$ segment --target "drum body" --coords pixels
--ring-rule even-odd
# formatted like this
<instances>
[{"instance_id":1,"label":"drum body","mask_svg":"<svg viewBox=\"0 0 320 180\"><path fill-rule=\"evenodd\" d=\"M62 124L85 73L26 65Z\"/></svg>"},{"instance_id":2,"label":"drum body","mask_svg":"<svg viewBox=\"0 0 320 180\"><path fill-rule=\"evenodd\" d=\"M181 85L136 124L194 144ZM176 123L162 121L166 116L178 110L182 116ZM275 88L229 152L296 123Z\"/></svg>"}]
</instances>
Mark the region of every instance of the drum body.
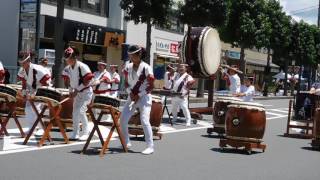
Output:
<instances>
[{"instance_id":1,"label":"drum body","mask_svg":"<svg viewBox=\"0 0 320 180\"><path fill-rule=\"evenodd\" d=\"M96 104L109 105L117 108L120 107L120 101L119 99L108 96L99 95L95 95L94 99L93 104Z\"/></svg>"},{"instance_id":2,"label":"drum body","mask_svg":"<svg viewBox=\"0 0 320 180\"><path fill-rule=\"evenodd\" d=\"M237 98L227 97L218 97L216 101L214 106L213 119L215 128L216 127L220 127L224 128L225 126L225 117L228 109L228 105L235 103L233 102L238 102L241 100Z\"/></svg>"},{"instance_id":3,"label":"drum body","mask_svg":"<svg viewBox=\"0 0 320 180\"><path fill-rule=\"evenodd\" d=\"M52 102L56 105L62 100L62 96L61 92L54 88L48 87L40 87L39 89L38 87L35 97L36 100L43 100L47 101L47 100Z\"/></svg>"},{"instance_id":4,"label":"drum body","mask_svg":"<svg viewBox=\"0 0 320 180\"><path fill-rule=\"evenodd\" d=\"M314 127L314 136L316 140L320 140L320 108L317 108L315 113L314 120L314 124L315 122Z\"/></svg>"},{"instance_id":5,"label":"drum body","mask_svg":"<svg viewBox=\"0 0 320 180\"><path fill-rule=\"evenodd\" d=\"M5 85L0 84L0 94L3 98L6 97L8 97L6 98L10 101L8 102L16 101L17 91L17 90L12 87ZM5 100L1 98L3 102Z\"/></svg>"},{"instance_id":6,"label":"drum body","mask_svg":"<svg viewBox=\"0 0 320 180\"><path fill-rule=\"evenodd\" d=\"M228 110L226 116L226 137L229 138L233 138L246 141L255 141L260 140L263 138L265 130L266 122L266 116L264 108L260 105L252 103L237 103L228 106Z\"/></svg>"},{"instance_id":7,"label":"drum body","mask_svg":"<svg viewBox=\"0 0 320 180\"><path fill-rule=\"evenodd\" d=\"M221 44L218 32L214 29L210 27L192 27L190 34L185 35L182 46L182 60L190 66L192 73L194 77L208 77L216 73L220 64L221 52Z\"/></svg>"},{"instance_id":8,"label":"drum body","mask_svg":"<svg viewBox=\"0 0 320 180\"><path fill-rule=\"evenodd\" d=\"M151 109L150 116L150 123L152 127L155 127L159 128L161 124L162 118L162 112L163 106L161 100L161 98L156 96L153 96ZM130 124L137 125L135 126L141 125L140 117L140 113L137 113L133 115L129 121L129 125ZM152 129L155 130L154 128ZM143 135L143 130L142 133Z\"/></svg>"},{"instance_id":9,"label":"drum body","mask_svg":"<svg viewBox=\"0 0 320 180\"><path fill-rule=\"evenodd\" d=\"M62 108L61 106L60 117L62 119L72 119L73 105L73 98L69 98L68 100L61 104ZM69 97L69 90L67 89L56 88L58 89L55 89L61 93L61 97L60 101L61 101ZM49 112L51 113L50 115L52 118L52 113L54 112Z\"/></svg>"}]
</instances>

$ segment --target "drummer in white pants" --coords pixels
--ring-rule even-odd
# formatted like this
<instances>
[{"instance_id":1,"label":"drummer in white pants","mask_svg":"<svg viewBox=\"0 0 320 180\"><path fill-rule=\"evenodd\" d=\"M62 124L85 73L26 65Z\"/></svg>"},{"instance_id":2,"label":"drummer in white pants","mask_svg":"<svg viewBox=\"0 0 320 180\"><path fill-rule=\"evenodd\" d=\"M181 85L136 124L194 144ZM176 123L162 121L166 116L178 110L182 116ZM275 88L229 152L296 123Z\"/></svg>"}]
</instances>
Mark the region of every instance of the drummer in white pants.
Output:
<instances>
[{"instance_id":1,"label":"drummer in white pants","mask_svg":"<svg viewBox=\"0 0 320 180\"><path fill-rule=\"evenodd\" d=\"M94 84L93 90L94 88L94 96L98 95L101 96L110 96L110 92L111 84L110 80L111 78L110 74L106 69L107 65L105 62L101 61L99 62L98 63L98 72L97 70L94 74L94 79L93 86ZM100 114L101 110L95 109L94 111L96 116L97 116ZM105 116L107 121L109 121L111 120L111 116L112 115L108 114Z\"/></svg>"},{"instance_id":2,"label":"drummer in white pants","mask_svg":"<svg viewBox=\"0 0 320 180\"><path fill-rule=\"evenodd\" d=\"M191 124L191 117L190 112L188 108L188 100L187 96L189 92L190 89L195 82L191 75L189 75L186 71L186 64L180 64L178 68L178 73L175 77L174 81L173 90L175 92L181 93L183 94L179 97L174 97L172 100L172 109L173 121L176 121L177 117L177 112L179 107L181 108L186 119L186 126L190 126Z\"/></svg>"},{"instance_id":3,"label":"drummer in white pants","mask_svg":"<svg viewBox=\"0 0 320 180\"><path fill-rule=\"evenodd\" d=\"M65 75L64 79L69 79L70 85L69 91L72 98L74 98L73 107L72 117L73 121L73 133L70 139L73 140L79 140L83 141L87 140L89 134L88 123L87 114L86 116L87 107L91 102L93 94L93 90L91 86L93 81L94 76L87 65L77 60L78 54L79 56L79 52L76 48L70 47L65 50L65 54L64 56L67 62L68 66L64 70L63 75ZM80 138L80 121L82 124L82 128L83 134Z\"/></svg>"},{"instance_id":4,"label":"drummer in white pants","mask_svg":"<svg viewBox=\"0 0 320 180\"><path fill-rule=\"evenodd\" d=\"M110 72L111 70L110 74L111 78L110 83L111 83L110 96L114 98L117 98L118 97L118 93L120 81L120 76L117 71L118 71L118 65L110 65Z\"/></svg>"},{"instance_id":5,"label":"drummer in white pants","mask_svg":"<svg viewBox=\"0 0 320 180\"><path fill-rule=\"evenodd\" d=\"M173 66L169 64L167 67L167 72L165 72L164 77L164 85L163 89L166 90L172 90L173 86L174 79L177 74L175 71L176 71L174 67ZM166 97L167 96L162 96L161 98L163 105Z\"/></svg>"},{"instance_id":6,"label":"drummer in white pants","mask_svg":"<svg viewBox=\"0 0 320 180\"><path fill-rule=\"evenodd\" d=\"M128 99L123 108L120 120L121 122L122 131L124 135L127 146L128 147L132 146L131 145L128 132L128 122L131 117L136 109L139 109L140 113L140 120L143 127L145 138L147 144L147 148L141 153L148 155L154 152L153 134L150 122L150 115L152 102L151 91L153 88L154 76L151 67L146 63L141 60L141 54L142 48L138 46L134 45L129 47L128 53L132 63L130 63L125 67L123 71L125 76L125 84L127 92L129 95Z\"/></svg>"},{"instance_id":7,"label":"drummer in white pants","mask_svg":"<svg viewBox=\"0 0 320 180\"><path fill-rule=\"evenodd\" d=\"M18 74L18 80L22 80L22 92L23 96L27 99L26 103L25 112L26 115L25 118L28 123L28 127L30 131L33 125L37 118L37 114L34 111L30 103L29 99L33 96L34 96L38 88L42 86L49 86L51 79L50 75L48 73L44 67L31 63L31 57L29 53L28 55L24 56L19 62L22 67L19 71ZM39 129L37 128L35 135L38 135L40 136L44 133L43 129ZM39 112L41 109L41 103L35 103L36 108Z\"/></svg>"}]
</instances>

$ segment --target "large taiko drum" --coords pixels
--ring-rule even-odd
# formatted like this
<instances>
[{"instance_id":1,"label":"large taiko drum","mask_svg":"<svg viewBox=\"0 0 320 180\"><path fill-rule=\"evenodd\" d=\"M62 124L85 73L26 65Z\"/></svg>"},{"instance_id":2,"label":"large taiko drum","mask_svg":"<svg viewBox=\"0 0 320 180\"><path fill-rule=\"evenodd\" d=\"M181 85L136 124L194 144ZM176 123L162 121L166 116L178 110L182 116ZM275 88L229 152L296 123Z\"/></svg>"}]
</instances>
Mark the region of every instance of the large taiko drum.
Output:
<instances>
[{"instance_id":1,"label":"large taiko drum","mask_svg":"<svg viewBox=\"0 0 320 180\"><path fill-rule=\"evenodd\" d=\"M320 142L320 108L317 108L315 113L314 120L314 135L315 139L319 140Z\"/></svg>"},{"instance_id":2,"label":"large taiko drum","mask_svg":"<svg viewBox=\"0 0 320 180\"><path fill-rule=\"evenodd\" d=\"M228 108L228 105L230 105L234 103L242 101L241 100L241 99L233 97L218 97L216 100L214 107L213 115L213 119L214 123L213 124L214 128L221 128L222 133L224 133L225 125L225 119Z\"/></svg>"},{"instance_id":3,"label":"large taiko drum","mask_svg":"<svg viewBox=\"0 0 320 180\"><path fill-rule=\"evenodd\" d=\"M182 51L181 53L183 62L188 64L190 66L192 73L194 77L208 77L216 73L220 64L221 52L221 44L219 36L217 30L210 27L192 27L189 34L185 35L182 46Z\"/></svg>"},{"instance_id":4,"label":"large taiko drum","mask_svg":"<svg viewBox=\"0 0 320 180\"><path fill-rule=\"evenodd\" d=\"M254 142L259 141L263 138L265 130L266 122L266 116L264 107L261 104L244 102L237 102L228 106L228 110L226 116L226 138L244 141L252 141Z\"/></svg>"},{"instance_id":5,"label":"large taiko drum","mask_svg":"<svg viewBox=\"0 0 320 180\"><path fill-rule=\"evenodd\" d=\"M162 111L163 107L162 102L160 97L156 96L152 96L152 103L150 115L150 123L152 127L152 131L154 132L154 135L159 136L161 139L161 134L158 133L159 129L160 131L160 127L162 120ZM140 113L138 112L133 115L129 121L129 133L135 135L144 135L140 119Z\"/></svg>"}]
</instances>

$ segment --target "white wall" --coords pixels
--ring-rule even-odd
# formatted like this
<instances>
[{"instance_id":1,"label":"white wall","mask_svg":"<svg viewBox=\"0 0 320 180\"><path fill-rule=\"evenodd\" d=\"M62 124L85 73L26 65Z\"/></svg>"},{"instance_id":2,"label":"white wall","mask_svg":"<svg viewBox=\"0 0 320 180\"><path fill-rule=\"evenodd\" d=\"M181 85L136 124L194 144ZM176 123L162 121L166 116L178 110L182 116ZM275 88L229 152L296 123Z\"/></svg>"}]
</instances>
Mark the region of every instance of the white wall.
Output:
<instances>
[{"instance_id":1,"label":"white wall","mask_svg":"<svg viewBox=\"0 0 320 180\"><path fill-rule=\"evenodd\" d=\"M19 16L20 0L1 0L0 13L0 59L2 62L4 66L14 68L17 66L18 43L19 31ZM14 76L16 75L11 75Z\"/></svg>"},{"instance_id":2,"label":"white wall","mask_svg":"<svg viewBox=\"0 0 320 180\"><path fill-rule=\"evenodd\" d=\"M65 8L64 13L64 19L66 19L81 22L96 25L104 27L108 26L107 25L107 19L108 18L95 15L82 12L68 9ZM46 15L56 17L57 6L56 8L56 6L43 3L41 3L41 15Z\"/></svg>"}]
</instances>

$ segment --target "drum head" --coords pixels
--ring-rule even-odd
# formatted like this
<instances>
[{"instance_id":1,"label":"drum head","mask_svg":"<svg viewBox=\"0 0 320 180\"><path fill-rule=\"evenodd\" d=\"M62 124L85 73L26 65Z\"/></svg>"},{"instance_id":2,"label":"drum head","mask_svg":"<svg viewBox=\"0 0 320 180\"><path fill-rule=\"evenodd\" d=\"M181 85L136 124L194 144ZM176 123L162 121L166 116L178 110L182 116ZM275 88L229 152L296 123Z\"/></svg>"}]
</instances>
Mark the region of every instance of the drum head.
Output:
<instances>
[{"instance_id":1,"label":"drum head","mask_svg":"<svg viewBox=\"0 0 320 180\"><path fill-rule=\"evenodd\" d=\"M216 29L211 28L207 27L209 28L204 29L201 36L202 36L200 43L202 43L197 47L202 48L197 50L199 51L201 50L201 54L202 64L201 62L203 70L208 74L211 75L216 73L220 64L221 54L221 44L220 40L219 35Z\"/></svg>"}]
</instances>

